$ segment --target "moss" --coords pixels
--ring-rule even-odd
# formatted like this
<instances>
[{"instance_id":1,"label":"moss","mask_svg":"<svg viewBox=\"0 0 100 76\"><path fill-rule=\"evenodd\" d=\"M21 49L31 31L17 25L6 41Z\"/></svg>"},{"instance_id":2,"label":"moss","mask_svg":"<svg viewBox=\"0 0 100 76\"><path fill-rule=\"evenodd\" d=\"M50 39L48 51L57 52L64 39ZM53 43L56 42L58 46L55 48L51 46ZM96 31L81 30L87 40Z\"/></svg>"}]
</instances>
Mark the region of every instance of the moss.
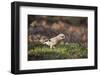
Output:
<instances>
[{"instance_id":1,"label":"moss","mask_svg":"<svg viewBox=\"0 0 100 76\"><path fill-rule=\"evenodd\" d=\"M36 47L32 46L34 47L30 46L32 47L29 46L28 56L28 60L44 60L59 59L76 59L83 58L87 58L88 53L87 48L84 48L77 43L71 43L64 45L65 44L61 45L57 45L56 47L57 48L51 49L47 46L43 45L35 46Z\"/></svg>"}]
</instances>

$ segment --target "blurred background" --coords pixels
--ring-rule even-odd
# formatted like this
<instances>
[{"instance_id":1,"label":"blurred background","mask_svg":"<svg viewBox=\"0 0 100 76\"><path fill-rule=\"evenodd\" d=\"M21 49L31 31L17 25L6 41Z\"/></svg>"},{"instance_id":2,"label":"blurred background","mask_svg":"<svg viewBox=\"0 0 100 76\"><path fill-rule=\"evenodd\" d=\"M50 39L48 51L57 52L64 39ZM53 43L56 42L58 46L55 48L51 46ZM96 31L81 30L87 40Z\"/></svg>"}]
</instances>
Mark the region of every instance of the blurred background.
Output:
<instances>
[{"instance_id":1,"label":"blurred background","mask_svg":"<svg viewBox=\"0 0 100 76\"><path fill-rule=\"evenodd\" d=\"M80 43L83 47L87 48L87 40L88 40L87 36L88 32L88 28L87 24L88 18L86 17L75 17L71 16L73 17L69 16L48 16L44 15L46 16L42 15L28 15L28 39L29 43L33 43L34 45L36 44L40 44L44 42L46 40L56 36L61 33L65 34L65 38L66 36L64 43Z\"/></svg>"}]
</instances>

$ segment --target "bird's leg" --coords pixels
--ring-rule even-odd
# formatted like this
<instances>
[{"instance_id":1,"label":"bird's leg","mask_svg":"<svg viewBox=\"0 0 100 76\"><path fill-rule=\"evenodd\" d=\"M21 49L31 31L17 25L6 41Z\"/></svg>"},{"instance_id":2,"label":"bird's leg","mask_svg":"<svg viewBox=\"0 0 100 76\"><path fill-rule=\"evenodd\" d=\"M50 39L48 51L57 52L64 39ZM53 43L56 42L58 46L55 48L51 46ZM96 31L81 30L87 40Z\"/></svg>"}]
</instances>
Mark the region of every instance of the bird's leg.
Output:
<instances>
[{"instance_id":1,"label":"bird's leg","mask_svg":"<svg viewBox=\"0 0 100 76\"><path fill-rule=\"evenodd\" d=\"M55 46L52 47L55 48Z\"/></svg>"},{"instance_id":2,"label":"bird's leg","mask_svg":"<svg viewBox=\"0 0 100 76\"><path fill-rule=\"evenodd\" d=\"M51 44L50 46L51 50L53 47Z\"/></svg>"}]
</instances>

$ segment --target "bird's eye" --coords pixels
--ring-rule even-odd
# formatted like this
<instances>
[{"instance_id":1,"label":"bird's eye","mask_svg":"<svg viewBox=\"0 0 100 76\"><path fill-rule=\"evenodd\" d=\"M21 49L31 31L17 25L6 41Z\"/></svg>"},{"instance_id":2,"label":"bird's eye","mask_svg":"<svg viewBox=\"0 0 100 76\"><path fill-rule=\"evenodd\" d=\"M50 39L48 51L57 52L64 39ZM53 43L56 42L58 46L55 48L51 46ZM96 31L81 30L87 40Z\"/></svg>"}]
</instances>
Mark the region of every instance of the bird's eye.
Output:
<instances>
[{"instance_id":1,"label":"bird's eye","mask_svg":"<svg viewBox=\"0 0 100 76\"><path fill-rule=\"evenodd\" d=\"M65 36L62 36L62 38L65 38Z\"/></svg>"}]
</instances>

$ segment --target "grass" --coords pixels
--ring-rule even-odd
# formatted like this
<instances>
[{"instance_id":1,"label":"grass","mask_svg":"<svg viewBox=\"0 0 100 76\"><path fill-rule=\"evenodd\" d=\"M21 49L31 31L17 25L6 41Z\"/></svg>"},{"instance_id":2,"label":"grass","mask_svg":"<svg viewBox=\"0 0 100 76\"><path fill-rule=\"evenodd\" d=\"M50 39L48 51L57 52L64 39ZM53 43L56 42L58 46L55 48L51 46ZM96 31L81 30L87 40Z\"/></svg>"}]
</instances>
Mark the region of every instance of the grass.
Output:
<instances>
[{"instance_id":1,"label":"grass","mask_svg":"<svg viewBox=\"0 0 100 76\"><path fill-rule=\"evenodd\" d=\"M33 46L31 45L27 48L29 48L28 55L28 60L45 60L60 59L76 59L83 58L87 58L88 53L87 48L85 48L81 46L77 43L69 43L67 44L57 45L56 48L52 49L51 50L48 46L44 45Z\"/></svg>"}]
</instances>

